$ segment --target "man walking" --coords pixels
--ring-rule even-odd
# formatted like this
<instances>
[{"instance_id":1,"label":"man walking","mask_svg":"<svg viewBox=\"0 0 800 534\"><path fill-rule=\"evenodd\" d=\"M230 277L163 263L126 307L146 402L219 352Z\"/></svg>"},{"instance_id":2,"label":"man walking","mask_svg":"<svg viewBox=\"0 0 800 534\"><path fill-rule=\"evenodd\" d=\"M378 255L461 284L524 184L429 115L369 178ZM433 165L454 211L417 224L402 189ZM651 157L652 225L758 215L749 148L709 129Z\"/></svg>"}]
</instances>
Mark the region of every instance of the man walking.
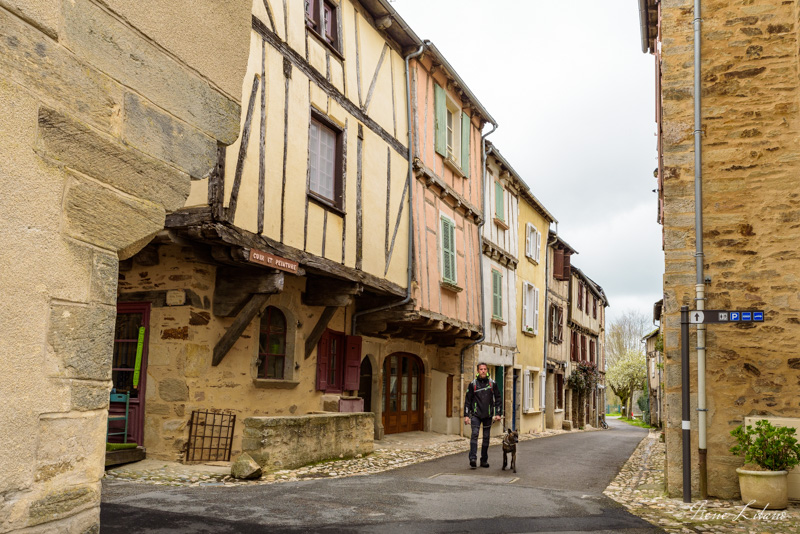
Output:
<instances>
[{"instance_id":1,"label":"man walking","mask_svg":"<svg viewBox=\"0 0 800 534\"><path fill-rule=\"evenodd\" d=\"M481 467L488 468L488 450L490 435L490 429L493 421L500 421L502 413L502 401L499 389L495 381L488 377L488 367L484 362L477 365L478 377L469 384L465 397L464 416L465 424L471 424L472 428L469 457L471 468L476 468L478 435L480 427L483 426L483 436L481 450Z\"/></svg>"}]
</instances>

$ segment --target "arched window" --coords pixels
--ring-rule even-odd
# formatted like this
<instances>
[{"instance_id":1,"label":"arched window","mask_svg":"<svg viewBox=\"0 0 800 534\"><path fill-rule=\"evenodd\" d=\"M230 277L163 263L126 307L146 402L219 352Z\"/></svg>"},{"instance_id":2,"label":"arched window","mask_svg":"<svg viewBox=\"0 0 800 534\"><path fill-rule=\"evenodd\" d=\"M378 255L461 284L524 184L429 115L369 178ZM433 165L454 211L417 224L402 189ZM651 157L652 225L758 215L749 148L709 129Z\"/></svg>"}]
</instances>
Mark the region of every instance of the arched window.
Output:
<instances>
[{"instance_id":1,"label":"arched window","mask_svg":"<svg viewBox=\"0 0 800 534\"><path fill-rule=\"evenodd\" d=\"M286 355L286 320L284 314L277 308L270 306L262 314L260 323L258 369L258 378L277 379L284 379Z\"/></svg>"}]
</instances>

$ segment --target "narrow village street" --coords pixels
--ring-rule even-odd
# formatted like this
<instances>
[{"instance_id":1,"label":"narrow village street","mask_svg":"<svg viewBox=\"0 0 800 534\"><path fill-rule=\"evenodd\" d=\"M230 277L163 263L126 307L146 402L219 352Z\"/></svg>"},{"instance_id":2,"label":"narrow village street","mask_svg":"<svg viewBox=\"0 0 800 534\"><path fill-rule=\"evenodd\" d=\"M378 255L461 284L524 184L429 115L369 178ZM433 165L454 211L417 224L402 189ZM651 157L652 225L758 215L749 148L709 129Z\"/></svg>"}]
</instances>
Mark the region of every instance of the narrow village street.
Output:
<instances>
[{"instance_id":1,"label":"narrow village street","mask_svg":"<svg viewBox=\"0 0 800 534\"><path fill-rule=\"evenodd\" d=\"M464 452L376 474L355 477L341 469L337 478L317 478L278 483L168 487L118 479L105 480L101 513L101 532L333 532L533 532L554 531L661 532L602 493L646 434L645 430L611 420L611 430L560 434L519 443L516 473L501 470L503 453L498 445L490 447L490 468L470 470ZM593 451L585 455L575 451Z\"/></svg>"}]
</instances>

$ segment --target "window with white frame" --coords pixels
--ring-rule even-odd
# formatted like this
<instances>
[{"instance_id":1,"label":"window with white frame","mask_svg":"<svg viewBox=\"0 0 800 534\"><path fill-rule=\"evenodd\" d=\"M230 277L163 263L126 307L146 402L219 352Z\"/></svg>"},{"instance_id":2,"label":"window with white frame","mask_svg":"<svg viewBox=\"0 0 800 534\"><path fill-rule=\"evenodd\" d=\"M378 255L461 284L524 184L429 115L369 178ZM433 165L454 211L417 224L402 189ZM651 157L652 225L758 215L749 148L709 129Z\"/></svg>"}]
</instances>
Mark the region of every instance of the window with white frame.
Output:
<instances>
[{"instance_id":1,"label":"window with white frame","mask_svg":"<svg viewBox=\"0 0 800 534\"><path fill-rule=\"evenodd\" d=\"M447 283L452 284L457 284L456 248L455 241L455 221L442 213L441 218L441 239L442 261L442 280Z\"/></svg>"},{"instance_id":2,"label":"window with white frame","mask_svg":"<svg viewBox=\"0 0 800 534\"><path fill-rule=\"evenodd\" d=\"M523 300L522 306L523 310L522 317L522 331L532 334L538 335L539 331L539 289L527 282L523 282L523 292L522 296Z\"/></svg>"},{"instance_id":3,"label":"window with white frame","mask_svg":"<svg viewBox=\"0 0 800 534\"><path fill-rule=\"evenodd\" d=\"M527 223L526 230L526 256L538 263L541 257L541 251L542 235L532 223Z\"/></svg>"},{"instance_id":4,"label":"window with white frame","mask_svg":"<svg viewBox=\"0 0 800 534\"><path fill-rule=\"evenodd\" d=\"M342 191L343 187L342 158L342 133L320 115L312 111L309 133L309 180L308 191L311 196L337 208L343 209Z\"/></svg>"},{"instance_id":5,"label":"window with white frame","mask_svg":"<svg viewBox=\"0 0 800 534\"><path fill-rule=\"evenodd\" d=\"M524 370L523 389L523 411L528 412L536 410L536 385L538 381L538 371L530 370Z\"/></svg>"},{"instance_id":6,"label":"window with white frame","mask_svg":"<svg viewBox=\"0 0 800 534\"><path fill-rule=\"evenodd\" d=\"M468 178L470 173L470 148L472 124L469 110L463 110L457 101L450 96L443 87L434 83L435 129L434 142L436 152L443 156L454 167L460 170L463 176Z\"/></svg>"}]
</instances>

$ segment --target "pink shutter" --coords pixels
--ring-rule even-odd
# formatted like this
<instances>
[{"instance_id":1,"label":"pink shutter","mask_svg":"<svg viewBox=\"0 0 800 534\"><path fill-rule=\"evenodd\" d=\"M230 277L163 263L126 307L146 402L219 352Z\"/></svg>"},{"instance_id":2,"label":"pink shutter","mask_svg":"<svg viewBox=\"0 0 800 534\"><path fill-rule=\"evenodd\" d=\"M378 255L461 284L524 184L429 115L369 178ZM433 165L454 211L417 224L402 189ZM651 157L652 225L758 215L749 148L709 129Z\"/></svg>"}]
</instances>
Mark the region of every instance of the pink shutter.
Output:
<instances>
[{"instance_id":1,"label":"pink shutter","mask_svg":"<svg viewBox=\"0 0 800 534\"><path fill-rule=\"evenodd\" d=\"M346 336L346 351L344 375L344 390L353 390L357 391L359 389L362 340L361 336Z\"/></svg>"},{"instance_id":2,"label":"pink shutter","mask_svg":"<svg viewBox=\"0 0 800 534\"><path fill-rule=\"evenodd\" d=\"M327 381L329 369L330 343L330 337L328 331L326 330L321 337L317 349L317 390L324 391L327 389L328 385Z\"/></svg>"}]
</instances>

